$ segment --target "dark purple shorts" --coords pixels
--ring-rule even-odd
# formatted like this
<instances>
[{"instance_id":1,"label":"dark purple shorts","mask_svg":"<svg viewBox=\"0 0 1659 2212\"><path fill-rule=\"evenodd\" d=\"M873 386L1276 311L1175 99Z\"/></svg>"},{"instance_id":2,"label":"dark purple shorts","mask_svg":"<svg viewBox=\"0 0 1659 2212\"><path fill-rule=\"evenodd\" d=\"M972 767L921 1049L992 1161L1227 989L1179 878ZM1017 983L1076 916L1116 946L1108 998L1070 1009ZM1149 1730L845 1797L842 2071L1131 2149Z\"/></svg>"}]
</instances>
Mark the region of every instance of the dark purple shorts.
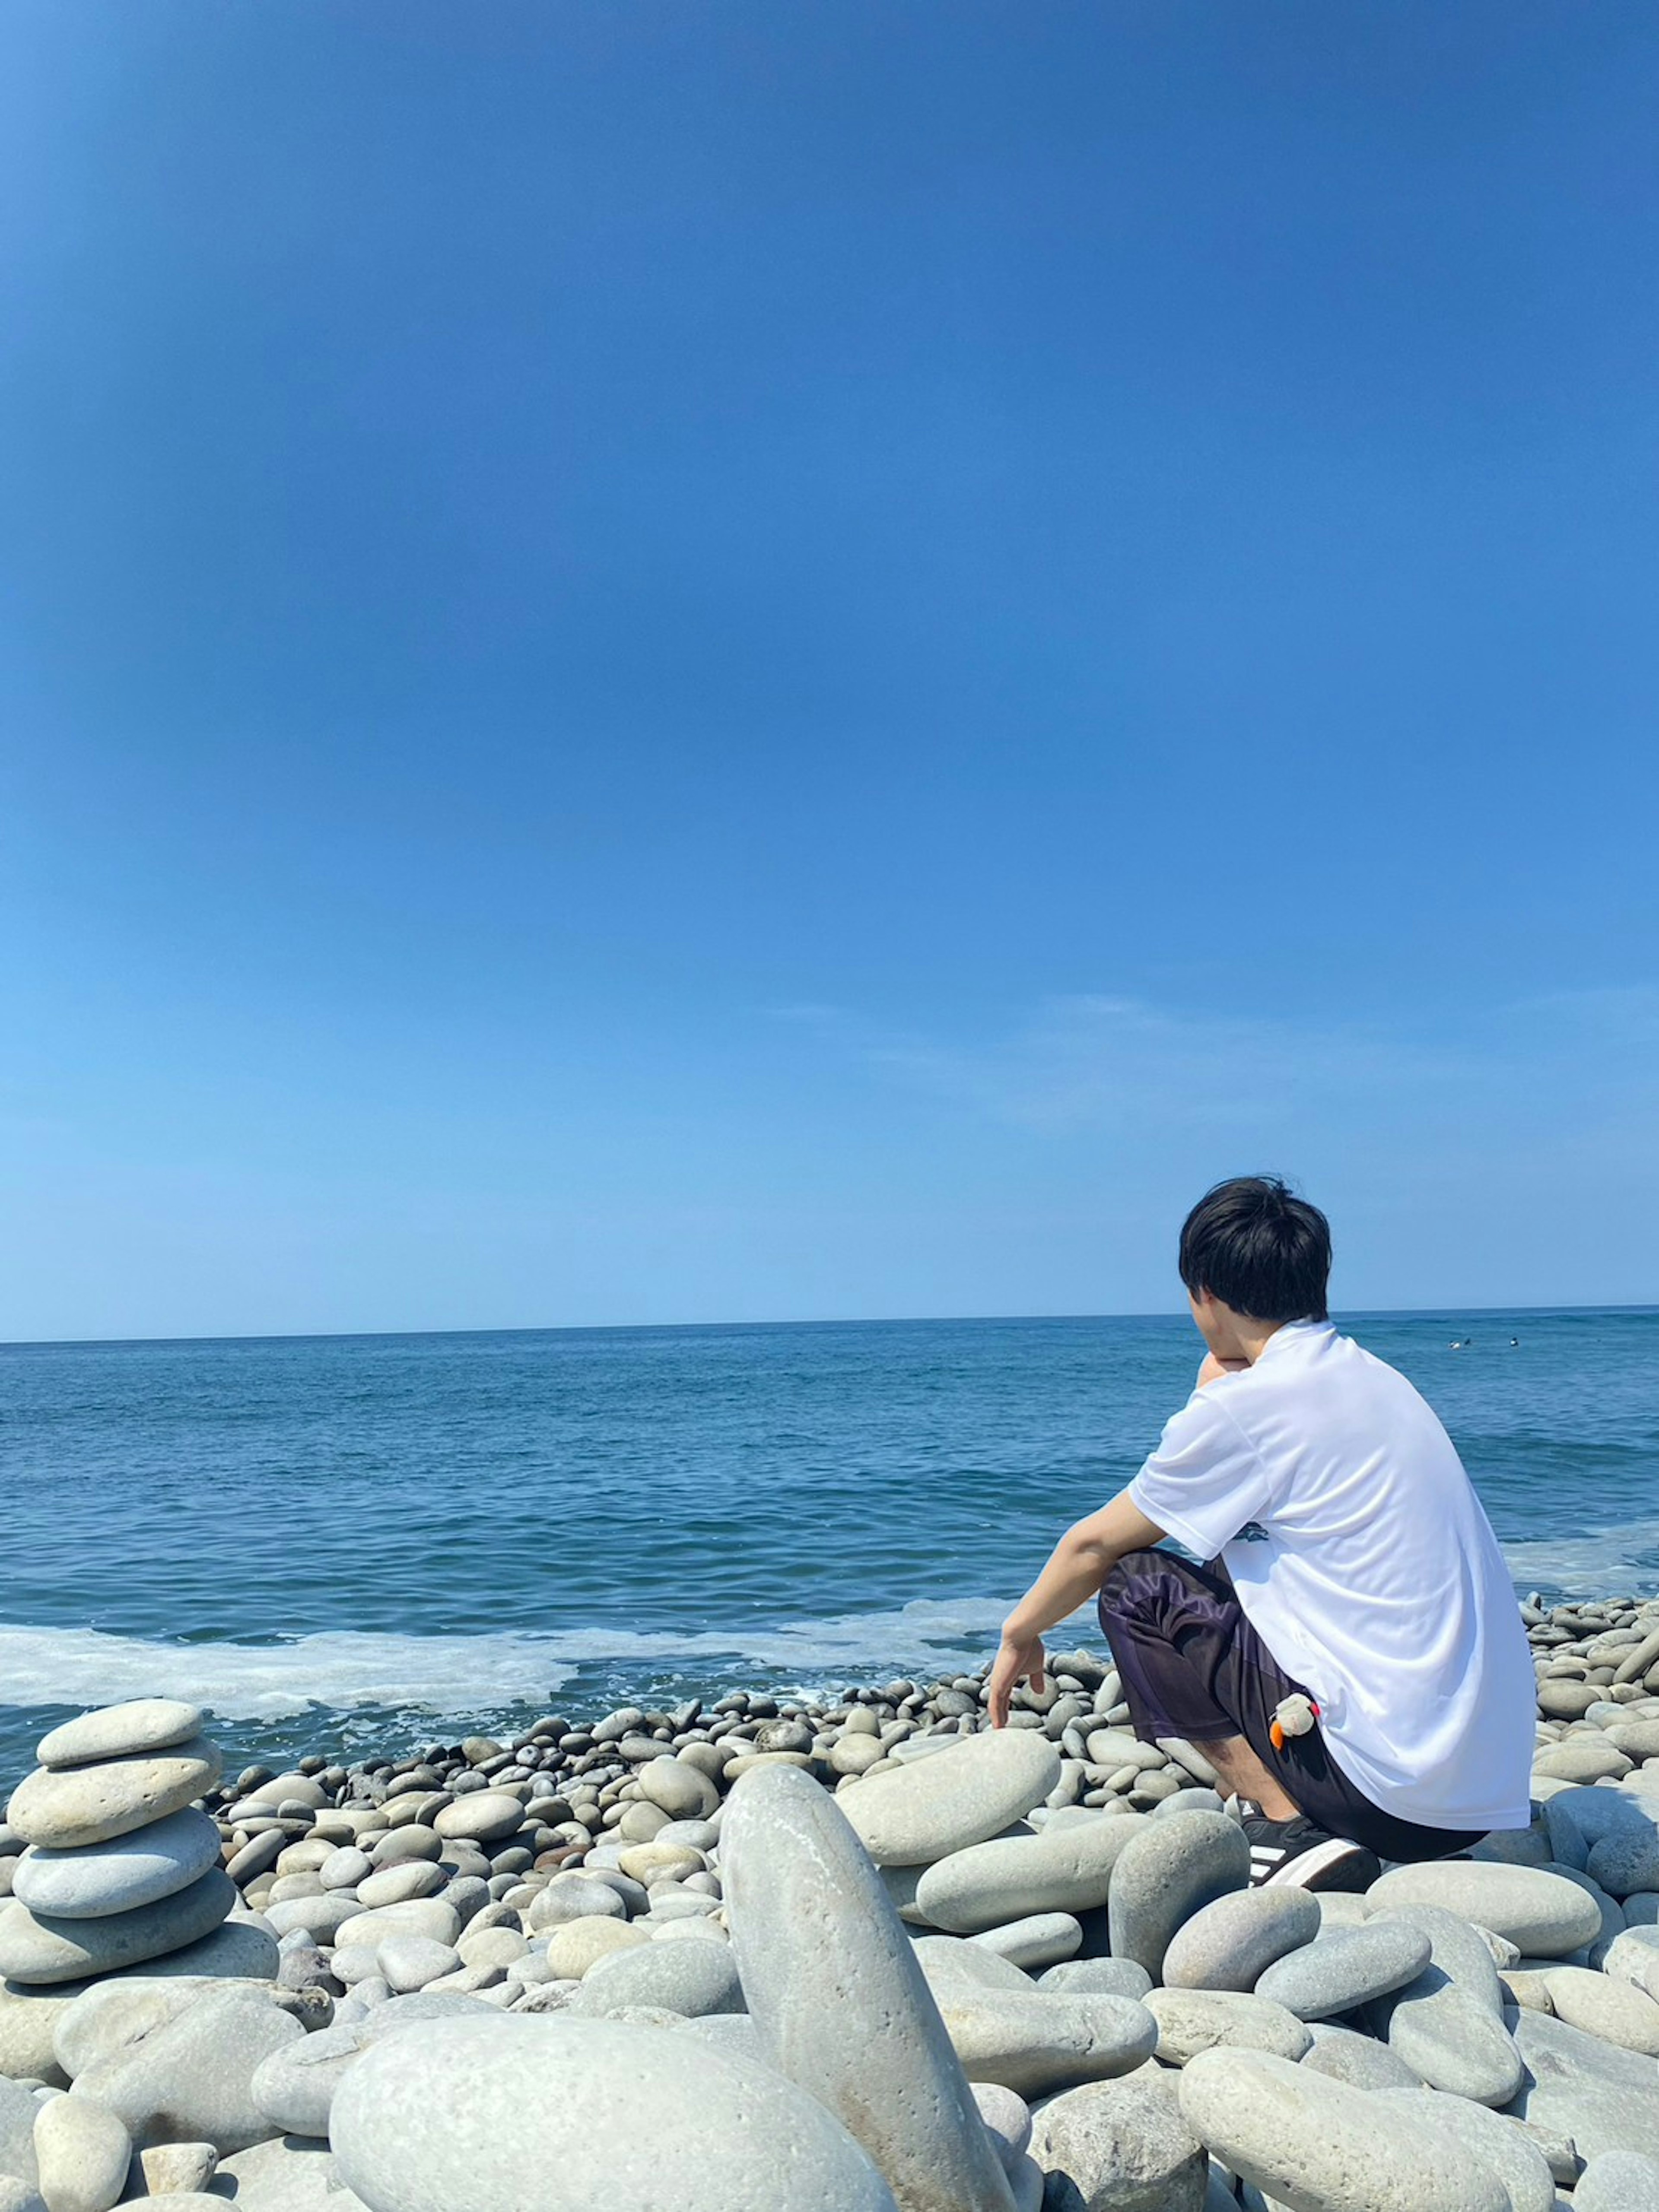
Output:
<instances>
[{"instance_id":1,"label":"dark purple shorts","mask_svg":"<svg viewBox=\"0 0 1659 2212\"><path fill-rule=\"evenodd\" d=\"M1279 1668L1243 1611L1230 1576L1219 1561L1200 1566L1160 1547L1129 1552L1114 1566L1100 1593L1098 1612L1139 1738L1147 1741L1174 1736L1198 1745L1242 1735L1305 1816L1333 1834L1366 1846L1385 1859L1403 1863L1430 1860L1468 1850L1480 1835L1429 1828L1393 1816L1366 1798L1329 1759L1320 1729L1274 1747L1268 1729L1281 1698L1306 1689Z\"/></svg>"}]
</instances>

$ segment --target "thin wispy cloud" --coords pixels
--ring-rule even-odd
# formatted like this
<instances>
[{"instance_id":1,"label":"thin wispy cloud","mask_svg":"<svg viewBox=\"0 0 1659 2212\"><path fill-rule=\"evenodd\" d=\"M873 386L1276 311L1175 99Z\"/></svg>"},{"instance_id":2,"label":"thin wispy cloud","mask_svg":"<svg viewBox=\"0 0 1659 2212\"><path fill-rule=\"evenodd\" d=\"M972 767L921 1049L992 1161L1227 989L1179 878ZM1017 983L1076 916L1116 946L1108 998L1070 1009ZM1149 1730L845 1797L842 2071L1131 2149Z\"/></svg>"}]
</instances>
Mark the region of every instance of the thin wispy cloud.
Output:
<instances>
[{"instance_id":1,"label":"thin wispy cloud","mask_svg":"<svg viewBox=\"0 0 1659 2212\"><path fill-rule=\"evenodd\" d=\"M1060 995L1044 1000L1000 1034L972 1039L890 1030L828 1008L820 1011L820 1036L886 1081L965 1106L986 1118L1042 1133L1210 1121L1221 1114L1239 1131L1269 1133L1319 1111L1365 1121L1523 1104L1543 1078L1570 1077L1581 1094L1604 1092L1609 1107L1659 1074L1659 993L1638 988L1571 992L1486 1009L1462 1022L1456 1036L1377 1023L1323 1024L1236 1013L1167 1009L1136 998L1102 994Z\"/></svg>"}]
</instances>

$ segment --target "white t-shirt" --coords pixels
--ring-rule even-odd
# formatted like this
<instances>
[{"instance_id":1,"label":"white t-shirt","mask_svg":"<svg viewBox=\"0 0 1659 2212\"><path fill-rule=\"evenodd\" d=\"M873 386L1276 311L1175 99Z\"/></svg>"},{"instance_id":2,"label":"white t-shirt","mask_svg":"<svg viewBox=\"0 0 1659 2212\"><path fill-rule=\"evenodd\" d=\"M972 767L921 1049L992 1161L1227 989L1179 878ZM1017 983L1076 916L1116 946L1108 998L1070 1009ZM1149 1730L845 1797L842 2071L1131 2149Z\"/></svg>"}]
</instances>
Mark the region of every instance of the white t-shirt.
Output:
<instances>
[{"instance_id":1,"label":"white t-shirt","mask_svg":"<svg viewBox=\"0 0 1659 2212\"><path fill-rule=\"evenodd\" d=\"M1219 1556L1232 1577L1243 1611L1280 1667L1309 1688L1321 1708L1320 1725L1334 1762L1370 1801L1399 1818L1437 1828L1477 1832L1527 1826L1535 1684L1512 1587L1490 1524L1441 1422L1407 1379L1324 1322L1300 1322L1278 1328L1254 1365L1206 1383L1173 1419L1127 1492L1146 1516L1204 1561Z\"/></svg>"}]
</instances>

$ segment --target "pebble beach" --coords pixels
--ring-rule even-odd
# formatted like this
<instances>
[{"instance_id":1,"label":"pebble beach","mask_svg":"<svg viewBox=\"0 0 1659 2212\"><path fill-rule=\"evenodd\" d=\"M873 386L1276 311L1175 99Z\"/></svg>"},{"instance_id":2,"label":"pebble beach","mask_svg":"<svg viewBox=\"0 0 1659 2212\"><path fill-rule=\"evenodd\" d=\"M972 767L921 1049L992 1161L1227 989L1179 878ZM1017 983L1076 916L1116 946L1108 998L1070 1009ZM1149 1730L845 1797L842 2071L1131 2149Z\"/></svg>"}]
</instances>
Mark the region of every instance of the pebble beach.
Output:
<instances>
[{"instance_id":1,"label":"pebble beach","mask_svg":"<svg viewBox=\"0 0 1659 2212\"><path fill-rule=\"evenodd\" d=\"M989 1729L981 1673L884 1682L809 1702L751 1692L586 1715L550 1712L510 1740L482 1735L344 1764L322 1754L228 1773L199 1709L157 1697L91 1711L52 1730L11 1791L0 1843L0 2212L106 2212L123 2203L274 2212L1659 2212L1659 1600L1522 1606L1539 1674L1533 1823L1452 1862L1389 1869L1364 1896L1249 1889L1246 1842L1193 1747L1138 1742L1107 1650L1054 1653L1043 1692L1019 1690L1008 1729Z\"/></svg>"}]
</instances>

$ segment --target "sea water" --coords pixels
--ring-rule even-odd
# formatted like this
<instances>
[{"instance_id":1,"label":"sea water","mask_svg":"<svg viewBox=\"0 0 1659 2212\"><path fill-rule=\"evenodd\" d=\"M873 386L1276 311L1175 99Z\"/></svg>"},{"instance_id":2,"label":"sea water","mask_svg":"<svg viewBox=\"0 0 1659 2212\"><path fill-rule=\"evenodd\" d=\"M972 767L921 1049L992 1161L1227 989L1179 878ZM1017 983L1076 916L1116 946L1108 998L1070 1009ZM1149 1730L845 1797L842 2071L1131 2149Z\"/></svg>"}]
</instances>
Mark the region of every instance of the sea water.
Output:
<instances>
[{"instance_id":1,"label":"sea water","mask_svg":"<svg viewBox=\"0 0 1659 2212\"><path fill-rule=\"evenodd\" d=\"M0 1783L21 1772L40 1731L82 1705L156 1692L201 1700L235 1758L405 1748L475 1728L509 1732L550 1711L586 1717L625 1698L651 1705L732 1686L816 1690L976 1666L1060 1530L1121 1487L1190 1388L1202 1347L1184 1316L583 1330L0 1347L0 1463L7 1508L0 1625ZM1659 1310L1347 1316L1340 1324L1412 1377L1445 1420L1486 1504L1519 1586L1565 1595L1659 1587Z\"/></svg>"}]
</instances>

